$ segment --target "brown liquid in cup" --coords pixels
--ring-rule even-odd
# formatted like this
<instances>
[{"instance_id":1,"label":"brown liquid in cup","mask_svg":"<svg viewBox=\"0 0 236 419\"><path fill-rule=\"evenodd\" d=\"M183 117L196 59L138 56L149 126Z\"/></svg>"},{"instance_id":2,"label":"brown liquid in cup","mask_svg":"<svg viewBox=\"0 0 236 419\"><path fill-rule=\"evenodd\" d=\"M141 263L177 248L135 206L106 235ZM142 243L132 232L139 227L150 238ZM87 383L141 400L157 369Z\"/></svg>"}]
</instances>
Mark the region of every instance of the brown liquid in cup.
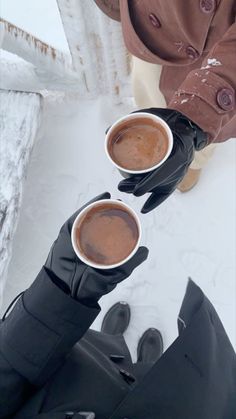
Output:
<instances>
[{"instance_id":1,"label":"brown liquid in cup","mask_svg":"<svg viewBox=\"0 0 236 419\"><path fill-rule=\"evenodd\" d=\"M137 171L151 168L161 162L167 153L169 143L168 136L163 126L145 117L143 118L134 119L126 121L120 124L110 138L108 144L108 151L113 161L124 169Z\"/></svg>"},{"instance_id":2,"label":"brown liquid in cup","mask_svg":"<svg viewBox=\"0 0 236 419\"><path fill-rule=\"evenodd\" d=\"M90 209L79 222L76 229L76 239L77 245L81 253L84 257L92 262L104 265L112 265L118 263L127 258L134 249L137 243L139 236L139 229L135 219L130 212L117 204L99 204L98 206Z\"/></svg>"}]
</instances>

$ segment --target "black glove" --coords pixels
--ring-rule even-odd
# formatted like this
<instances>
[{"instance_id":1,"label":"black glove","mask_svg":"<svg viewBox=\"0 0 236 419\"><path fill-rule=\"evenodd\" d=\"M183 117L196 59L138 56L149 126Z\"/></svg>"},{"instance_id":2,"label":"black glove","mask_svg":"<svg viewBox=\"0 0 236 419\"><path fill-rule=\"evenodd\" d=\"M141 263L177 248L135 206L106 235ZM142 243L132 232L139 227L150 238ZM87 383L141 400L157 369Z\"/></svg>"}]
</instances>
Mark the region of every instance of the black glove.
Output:
<instances>
[{"instance_id":1,"label":"black glove","mask_svg":"<svg viewBox=\"0 0 236 419\"><path fill-rule=\"evenodd\" d=\"M134 175L120 182L118 188L121 192L132 193L136 196L141 196L149 192L151 194L144 205L141 211L143 213L147 213L155 208L163 202L176 188L178 184L184 177L194 157L195 150L200 150L207 145L207 135L196 125L186 117L176 110L151 108L137 111L142 112L151 113L163 119L169 126L173 134L174 144L172 152L170 156L163 165L153 171L146 174Z\"/></svg>"},{"instance_id":2,"label":"black glove","mask_svg":"<svg viewBox=\"0 0 236 419\"><path fill-rule=\"evenodd\" d=\"M87 305L94 305L101 297L114 289L118 283L129 277L134 269L147 259L148 253L148 249L144 247L140 247L134 256L125 264L117 268L105 270L101 270L90 267L81 261L74 252L71 241L71 232L73 223L78 214L88 205L99 200L110 198L110 194L107 192L96 197L85 205L68 219L62 227L56 240L51 249L44 267L54 283L75 299Z\"/></svg>"}]
</instances>

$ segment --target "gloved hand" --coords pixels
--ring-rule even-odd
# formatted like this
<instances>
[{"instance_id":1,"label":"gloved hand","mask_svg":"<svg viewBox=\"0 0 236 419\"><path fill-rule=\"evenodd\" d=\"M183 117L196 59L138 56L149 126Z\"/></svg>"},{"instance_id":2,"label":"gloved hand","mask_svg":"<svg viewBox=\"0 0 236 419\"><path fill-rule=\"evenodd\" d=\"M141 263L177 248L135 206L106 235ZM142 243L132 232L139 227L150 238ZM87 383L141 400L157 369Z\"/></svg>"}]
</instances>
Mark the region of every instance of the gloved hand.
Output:
<instances>
[{"instance_id":1,"label":"gloved hand","mask_svg":"<svg viewBox=\"0 0 236 419\"><path fill-rule=\"evenodd\" d=\"M207 145L207 135L196 125L186 117L176 110L151 108L137 111L142 112L151 113L163 119L169 126L173 134L174 144L172 152L170 156L163 165L153 171L146 174L134 175L120 182L118 188L121 192L132 193L136 196L141 196L149 192L151 194L145 203L141 211L143 213L147 213L155 208L167 199L184 177L194 157L195 150L200 150Z\"/></svg>"},{"instance_id":2,"label":"gloved hand","mask_svg":"<svg viewBox=\"0 0 236 419\"><path fill-rule=\"evenodd\" d=\"M134 256L125 264L117 268L105 270L101 270L90 267L81 261L74 252L71 241L71 232L73 223L78 214L89 204L104 199L109 199L111 195L107 192L96 197L81 208L67 220L61 229L58 236L51 249L44 267L54 283L73 298L87 305L94 305L101 297L114 289L118 283L129 277L134 269L147 259L148 251L147 247L140 247Z\"/></svg>"}]
</instances>

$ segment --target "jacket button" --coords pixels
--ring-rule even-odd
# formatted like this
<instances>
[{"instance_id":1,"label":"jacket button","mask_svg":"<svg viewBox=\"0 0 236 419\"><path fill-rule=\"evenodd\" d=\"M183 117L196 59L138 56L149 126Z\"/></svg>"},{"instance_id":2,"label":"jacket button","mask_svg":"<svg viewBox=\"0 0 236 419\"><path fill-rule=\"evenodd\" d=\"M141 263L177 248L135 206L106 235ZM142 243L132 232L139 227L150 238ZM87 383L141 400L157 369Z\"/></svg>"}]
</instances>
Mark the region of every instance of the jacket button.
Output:
<instances>
[{"instance_id":1,"label":"jacket button","mask_svg":"<svg viewBox=\"0 0 236 419\"><path fill-rule=\"evenodd\" d=\"M151 22L154 27L159 28L161 27L161 23L160 21L155 14L151 13L149 16L149 18Z\"/></svg>"},{"instance_id":2,"label":"jacket button","mask_svg":"<svg viewBox=\"0 0 236 419\"><path fill-rule=\"evenodd\" d=\"M208 13L212 13L215 10L216 6L216 0L200 0L200 7L201 11L208 14Z\"/></svg>"},{"instance_id":3,"label":"jacket button","mask_svg":"<svg viewBox=\"0 0 236 419\"><path fill-rule=\"evenodd\" d=\"M217 102L220 107L224 110L229 111L233 110L235 106L235 92L232 90L228 88L222 88L224 89L220 89L217 94Z\"/></svg>"},{"instance_id":4,"label":"jacket button","mask_svg":"<svg viewBox=\"0 0 236 419\"><path fill-rule=\"evenodd\" d=\"M190 46L189 45L186 49L186 52L189 58L193 60L197 59L199 57L199 53L198 52L194 47Z\"/></svg>"}]
</instances>

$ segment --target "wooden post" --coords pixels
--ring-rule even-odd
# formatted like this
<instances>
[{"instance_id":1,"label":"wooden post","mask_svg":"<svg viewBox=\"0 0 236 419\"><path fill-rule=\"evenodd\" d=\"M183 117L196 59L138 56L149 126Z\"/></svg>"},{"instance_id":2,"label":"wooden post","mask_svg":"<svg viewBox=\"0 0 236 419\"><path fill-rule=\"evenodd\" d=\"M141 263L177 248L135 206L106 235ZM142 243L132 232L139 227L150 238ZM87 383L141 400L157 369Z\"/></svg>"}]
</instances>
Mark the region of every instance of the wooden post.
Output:
<instances>
[{"instance_id":1,"label":"wooden post","mask_svg":"<svg viewBox=\"0 0 236 419\"><path fill-rule=\"evenodd\" d=\"M75 0L57 0L70 51L70 54L66 54L56 49L16 26L0 18L0 40L3 49L18 56L22 60L8 59L4 55L0 57L1 67L0 88L5 89L39 92L44 89L77 92L81 98L95 98L100 94L108 94L116 101L120 101L125 97L130 96L128 56L124 45L120 23L112 21L99 10L93 1Z\"/></svg>"}]
</instances>

